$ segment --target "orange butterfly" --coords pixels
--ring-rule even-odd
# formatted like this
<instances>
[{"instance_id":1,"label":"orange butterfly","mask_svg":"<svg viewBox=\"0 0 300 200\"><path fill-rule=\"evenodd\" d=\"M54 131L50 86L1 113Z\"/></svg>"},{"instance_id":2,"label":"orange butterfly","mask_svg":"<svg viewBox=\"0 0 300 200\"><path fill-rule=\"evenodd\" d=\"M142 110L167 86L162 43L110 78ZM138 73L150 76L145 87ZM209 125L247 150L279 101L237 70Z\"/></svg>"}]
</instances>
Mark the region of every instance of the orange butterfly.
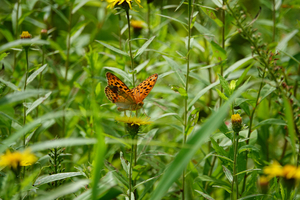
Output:
<instances>
[{"instance_id":1,"label":"orange butterfly","mask_svg":"<svg viewBox=\"0 0 300 200\"><path fill-rule=\"evenodd\" d=\"M132 110L130 111L137 110L143 107L143 101L147 96L150 92L154 86L157 80L158 76L158 74L154 74L149 77L133 89L129 89L118 77L113 74L107 71L106 76L108 82L108 86L106 86L105 91L106 96L109 100L117 105L119 111Z\"/></svg>"}]
</instances>

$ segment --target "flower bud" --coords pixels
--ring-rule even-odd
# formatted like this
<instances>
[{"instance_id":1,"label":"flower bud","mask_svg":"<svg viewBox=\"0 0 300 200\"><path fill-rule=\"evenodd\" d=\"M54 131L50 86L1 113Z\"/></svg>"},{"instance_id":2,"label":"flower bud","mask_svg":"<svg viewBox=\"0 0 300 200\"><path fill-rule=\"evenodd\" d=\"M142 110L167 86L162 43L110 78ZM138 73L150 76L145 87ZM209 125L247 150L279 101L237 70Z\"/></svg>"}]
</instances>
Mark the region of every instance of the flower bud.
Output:
<instances>
[{"instance_id":1,"label":"flower bud","mask_svg":"<svg viewBox=\"0 0 300 200\"><path fill-rule=\"evenodd\" d=\"M20 39L28 39L32 38L31 33L30 35L28 31L23 31L20 37L22 38Z\"/></svg>"},{"instance_id":2,"label":"flower bud","mask_svg":"<svg viewBox=\"0 0 300 200\"><path fill-rule=\"evenodd\" d=\"M231 116L232 127L233 131L237 133L241 131L242 127L242 119L239 114L235 114Z\"/></svg>"},{"instance_id":3,"label":"flower bud","mask_svg":"<svg viewBox=\"0 0 300 200\"><path fill-rule=\"evenodd\" d=\"M41 39L46 40L48 37L47 30L46 29L42 29L41 32Z\"/></svg>"}]
</instances>

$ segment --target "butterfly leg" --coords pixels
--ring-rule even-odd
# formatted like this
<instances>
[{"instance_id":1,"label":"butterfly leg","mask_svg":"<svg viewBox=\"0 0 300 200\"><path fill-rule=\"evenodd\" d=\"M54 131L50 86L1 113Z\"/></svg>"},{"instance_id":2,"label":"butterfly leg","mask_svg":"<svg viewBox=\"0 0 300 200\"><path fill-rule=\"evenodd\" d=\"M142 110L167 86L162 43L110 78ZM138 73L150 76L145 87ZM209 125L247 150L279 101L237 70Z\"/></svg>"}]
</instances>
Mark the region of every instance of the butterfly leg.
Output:
<instances>
[{"instance_id":1,"label":"butterfly leg","mask_svg":"<svg viewBox=\"0 0 300 200\"><path fill-rule=\"evenodd\" d=\"M126 116L127 118L126 111L127 110L124 110L124 116Z\"/></svg>"}]
</instances>

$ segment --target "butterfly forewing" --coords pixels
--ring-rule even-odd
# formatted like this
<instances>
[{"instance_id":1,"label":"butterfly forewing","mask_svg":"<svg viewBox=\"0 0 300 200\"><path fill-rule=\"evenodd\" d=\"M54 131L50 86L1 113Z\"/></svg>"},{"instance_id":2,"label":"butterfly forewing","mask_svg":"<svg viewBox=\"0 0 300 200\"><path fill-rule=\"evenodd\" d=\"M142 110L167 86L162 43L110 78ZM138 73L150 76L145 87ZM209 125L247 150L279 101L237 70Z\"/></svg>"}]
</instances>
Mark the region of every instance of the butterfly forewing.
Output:
<instances>
[{"instance_id":1,"label":"butterfly forewing","mask_svg":"<svg viewBox=\"0 0 300 200\"><path fill-rule=\"evenodd\" d=\"M153 74L137 86L131 90L137 104L143 101L148 95L154 86L157 80L158 76L158 74Z\"/></svg>"},{"instance_id":2,"label":"butterfly forewing","mask_svg":"<svg viewBox=\"0 0 300 200\"><path fill-rule=\"evenodd\" d=\"M108 87L110 88L110 92L114 92L117 97L117 99L115 102L111 101L114 103L119 100L123 102L124 102L124 98L127 101L131 102L135 102L135 101L130 89L126 86L126 84L121 81L118 77L113 74L109 72L107 72L106 75L108 82Z\"/></svg>"}]
</instances>

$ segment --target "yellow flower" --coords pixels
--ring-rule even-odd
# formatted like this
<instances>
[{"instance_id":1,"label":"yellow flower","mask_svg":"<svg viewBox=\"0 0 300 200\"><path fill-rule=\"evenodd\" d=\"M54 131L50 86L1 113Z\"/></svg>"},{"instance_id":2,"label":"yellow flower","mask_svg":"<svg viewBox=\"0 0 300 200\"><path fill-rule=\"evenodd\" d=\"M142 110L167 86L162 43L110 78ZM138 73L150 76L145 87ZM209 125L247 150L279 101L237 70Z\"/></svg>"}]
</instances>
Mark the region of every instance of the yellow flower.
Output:
<instances>
[{"instance_id":1,"label":"yellow flower","mask_svg":"<svg viewBox=\"0 0 300 200\"><path fill-rule=\"evenodd\" d=\"M130 117L124 116L126 117L116 117L116 120L122 122L126 123L127 124L126 129L128 132L133 138L138 134L140 126L142 125L151 124L151 121L148 120L151 118L144 118Z\"/></svg>"},{"instance_id":2,"label":"yellow flower","mask_svg":"<svg viewBox=\"0 0 300 200\"><path fill-rule=\"evenodd\" d=\"M270 166L264 168L263 170L264 174L268 175L268 178L272 178L278 176L278 177L282 177L286 179L300 179L300 168L292 165L287 164L289 165L281 166L278 162L274 161Z\"/></svg>"},{"instance_id":3,"label":"yellow flower","mask_svg":"<svg viewBox=\"0 0 300 200\"><path fill-rule=\"evenodd\" d=\"M138 20L131 20L131 26L135 29L142 29L143 27L143 23L145 22Z\"/></svg>"},{"instance_id":4,"label":"yellow flower","mask_svg":"<svg viewBox=\"0 0 300 200\"><path fill-rule=\"evenodd\" d=\"M277 161L274 161L270 166L264 167L263 171L264 173L264 174L268 175L269 180L270 179L277 176L283 176L283 172L282 167Z\"/></svg>"},{"instance_id":5,"label":"yellow flower","mask_svg":"<svg viewBox=\"0 0 300 200\"><path fill-rule=\"evenodd\" d=\"M23 31L20 37L22 38L20 39L27 39L32 38L31 33L30 35L28 31Z\"/></svg>"},{"instance_id":6,"label":"yellow flower","mask_svg":"<svg viewBox=\"0 0 300 200\"><path fill-rule=\"evenodd\" d=\"M108 6L106 7L110 8L114 8L116 4L117 5L120 5L124 3L125 2L127 3L131 10L132 8L131 4L132 0L105 0L108 2ZM143 7L140 5L141 1L139 0L135 0L135 2L140 6L138 7Z\"/></svg>"},{"instance_id":7,"label":"yellow flower","mask_svg":"<svg viewBox=\"0 0 300 200\"><path fill-rule=\"evenodd\" d=\"M137 125L139 126L144 125L151 124L152 122L148 120L151 118L142 118L134 117L130 117L124 116L126 117L116 117L116 120L122 122L129 124L132 126Z\"/></svg>"},{"instance_id":8,"label":"yellow flower","mask_svg":"<svg viewBox=\"0 0 300 200\"><path fill-rule=\"evenodd\" d=\"M0 156L0 166L8 166L15 169L20 166L27 166L31 165L37 161L37 159L35 155L30 152L30 150L26 150L22 152L18 151L12 153L8 150L6 153L6 154Z\"/></svg>"},{"instance_id":9,"label":"yellow flower","mask_svg":"<svg viewBox=\"0 0 300 200\"><path fill-rule=\"evenodd\" d=\"M284 178L289 179L299 179L300 168L295 167L297 166L289 165L285 165L282 170L283 176Z\"/></svg>"},{"instance_id":10,"label":"yellow flower","mask_svg":"<svg viewBox=\"0 0 300 200\"><path fill-rule=\"evenodd\" d=\"M231 116L232 128L234 131L234 132L239 133L237 132L241 131L242 127L242 119L239 114L234 114Z\"/></svg>"}]
</instances>

